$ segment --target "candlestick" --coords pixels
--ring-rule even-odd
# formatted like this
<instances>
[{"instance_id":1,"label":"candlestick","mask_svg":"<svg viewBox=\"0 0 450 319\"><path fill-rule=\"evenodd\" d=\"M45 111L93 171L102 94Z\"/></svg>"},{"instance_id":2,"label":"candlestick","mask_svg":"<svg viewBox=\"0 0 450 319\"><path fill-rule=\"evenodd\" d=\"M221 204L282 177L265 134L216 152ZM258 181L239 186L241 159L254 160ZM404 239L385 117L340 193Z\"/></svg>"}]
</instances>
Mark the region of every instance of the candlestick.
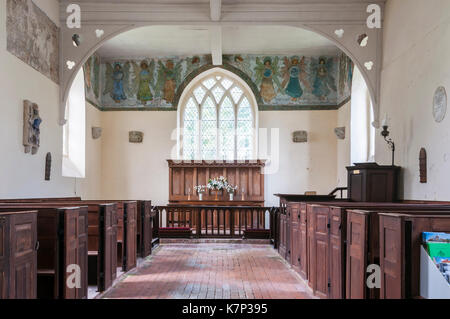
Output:
<instances>
[{"instance_id":1,"label":"candlestick","mask_svg":"<svg viewBox=\"0 0 450 319\"><path fill-rule=\"evenodd\" d=\"M382 123L383 128L384 127L388 127L389 125L388 120L388 116L386 112L385 117Z\"/></svg>"}]
</instances>

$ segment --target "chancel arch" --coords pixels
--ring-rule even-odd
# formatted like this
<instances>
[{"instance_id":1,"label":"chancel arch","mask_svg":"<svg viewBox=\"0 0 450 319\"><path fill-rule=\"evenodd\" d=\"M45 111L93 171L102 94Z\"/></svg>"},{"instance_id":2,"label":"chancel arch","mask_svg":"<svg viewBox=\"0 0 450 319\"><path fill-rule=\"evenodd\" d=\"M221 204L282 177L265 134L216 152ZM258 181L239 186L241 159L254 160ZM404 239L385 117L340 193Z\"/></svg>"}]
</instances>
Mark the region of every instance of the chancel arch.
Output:
<instances>
[{"instance_id":1,"label":"chancel arch","mask_svg":"<svg viewBox=\"0 0 450 319\"><path fill-rule=\"evenodd\" d=\"M240 24L263 25L284 25L307 29L318 33L332 41L358 65L367 83L372 100L374 111L374 126L378 127L379 111L379 100L382 44L381 39L381 29L368 27L367 22L369 15L366 2L356 3L348 1L352 8L350 13L345 5L339 6L332 4L293 3L277 4L277 11L272 6L266 11L261 11L261 4L242 4L247 9L243 16L240 5L223 4L222 9L227 11L227 16L222 18L219 22L212 22L207 10L199 10L199 4L193 4L182 6L170 6L170 4L127 4L127 9L124 13L120 4L98 3L87 1L80 2L82 16L81 29L75 32L81 36L82 42L78 47L74 48L73 37L75 30L67 27L66 22L67 17L66 10L69 1L60 2L62 47L61 54L61 64L65 66L62 71L61 87L60 122L64 124L65 105L71 84L75 77L76 73L92 54L108 40L124 32L144 26L155 25L187 25L213 30L220 31L223 26ZM363 48L358 41L362 34L368 37L367 43ZM384 0L372 1L380 6L382 14L384 9ZM111 18L111 12L115 12L114 18ZM209 7L209 2L201 5Z\"/></svg>"}]
</instances>

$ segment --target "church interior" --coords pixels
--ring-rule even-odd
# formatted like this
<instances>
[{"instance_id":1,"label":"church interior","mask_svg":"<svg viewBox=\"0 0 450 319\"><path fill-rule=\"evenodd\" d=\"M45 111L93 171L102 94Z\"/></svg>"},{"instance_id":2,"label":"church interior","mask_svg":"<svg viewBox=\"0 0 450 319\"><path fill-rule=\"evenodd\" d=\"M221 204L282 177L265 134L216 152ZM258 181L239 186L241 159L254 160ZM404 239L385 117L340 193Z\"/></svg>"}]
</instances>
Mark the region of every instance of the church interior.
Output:
<instances>
[{"instance_id":1,"label":"church interior","mask_svg":"<svg viewBox=\"0 0 450 319\"><path fill-rule=\"evenodd\" d=\"M0 90L2 98L0 179L0 299L388 299L450 299L450 128L447 113L447 92L450 88L450 2L446 0L282 0L122 0L6 0L0 2Z\"/></svg>"}]
</instances>

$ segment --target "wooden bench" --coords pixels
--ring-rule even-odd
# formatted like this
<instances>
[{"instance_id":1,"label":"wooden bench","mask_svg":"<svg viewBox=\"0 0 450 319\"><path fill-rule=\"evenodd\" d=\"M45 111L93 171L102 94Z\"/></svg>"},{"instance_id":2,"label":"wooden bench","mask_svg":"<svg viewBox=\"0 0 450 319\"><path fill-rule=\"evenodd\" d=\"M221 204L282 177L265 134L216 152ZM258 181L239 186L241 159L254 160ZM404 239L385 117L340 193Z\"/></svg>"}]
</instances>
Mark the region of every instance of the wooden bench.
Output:
<instances>
[{"instance_id":1,"label":"wooden bench","mask_svg":"<svg viewBox=\"0 0 450 319\"><path fill-rule=\"evenodd\" d=\"M54 202L31 203L27 205L43 205L47 207L59 208L64 207L78 207L83 205L88 207L88 247L87 251L88 257L88 266L87 279L89 285L96 285L100 292L109 288L117 276L117 204L76 201L67 202L58 200ZM27 203L9 203L4 205L15 205L22 208Z\"/></svg>"},{"instance_id":2,"label":"wooden bench","mask_svg":"<svg viewBox=\"0 0 450 319\"><path fill-rule=\"evenodd\" d=\"M293 194L275 194L275 196L280 198L280 211L276 218L277 228L277 239L278 253L290 263L299 271L300 269L297 261L300 257L292 257L291 241L290 238L295 235L292 234L292 226L291 228L292 221L291 217L292 215L291 210L299 210L299 206L308 202L325 202L336 201L336 196L332 195L309 195L299 194L301 195ZM294 222L298 220L296 218Z\"/></svg>"},{"instance_id":3,"label":"wooden bench","mask_svg":"<svg viewBox=\"0 0 450 319\"><path fill-rule=\"evenodd\" d=\"M151 201L143 201L139 200L137 203L138 214L137 215L137 251L140 257L144 258L150 255L152 250L152 237L153 220L152 215L157 214L152 209Z\"/></svg>"},{"instance_id":4,"label":"wooden bench","mask_svg":"<svg viewBox=\"0 0 450 319\"><path fill-rule=\"evenodd\" d=\"M136 201L125 201L103 200L88 200L79 202L89 204L115 204L117 207L117 247L116 252L117 260L117 264L121 266L124 272L128 271L136 267L137 263L137 227L138 205Z\"/></svg>"},{"instance_id":5,"label":"wooden bench","mask_svg":"<svg viewBox=\"0 0 450 319\"><path fill-rule=\"evenodd\" d=\"M136 267L137 263L137 224L138 210L136 201L103 200L81 200L81 198L74 198L77 200L68 202L61 198L55 202L64 202L65 204L76 205L87 205L110 204L115 204L116 206L117 225L116 242L116 248L114 254L117 258L116 265L120 265L123 271L125 272ZM51 201L54 199L38 199L41 201ZM89 260L94 260L92 256ZM91 270L91 278L93 274Z\"/></svg>"},{"instance_id":6,"label":"wooden bench","mask_svg":"<svg viewBox=\"0 0 450 319\"><path fill-rule=\"evenodd\" d=\"M308 282L317 296L324 298L340 299L346 297L347 249L347 210L356 209L386 211L450 211L450 206L442 205L412 204L390 203L343 203L335 204L331 203L327 204L309 204L308 231L307 235L309 244L308 248L309 252L308 257Z\"/></svg>"},{"instance_id":7,"label":"wooden bench","mask_svg":"<svg viewBox=\"0 0 450 319\"><path fill-rule=\"evenodd\" d=\"M152 248L159 243L159 237L160 217L160 212L157 206L153 206L152 209L151 217L152 221Z\"/></svg>"},{"instance_id":8,"label":"wooden bench","mask_svg":"<svg viewBox=\"0 0 450 319\"><path fill-rule=\"evenodd\" d=\"M89 220L92 213L92 207L89 213L89 206L82 206L68 205L65 203L37 203L12 203L0 204L0 210L21 209L34 209L38 211L38 238L40 245L40 249L38 252L38 298L45 299L51 298L56 299L88 299L88 275L89 271L88 260L89 241L93 243L93 239L89 237ZM81 287L78 289L69 288L66 283L70 273L66 271L70 265L78 265L81 272Z\"/></svg>"},{"instance_id":9,"label":"wooden bench","mask_svg":"<svg viewBox=\"0 0 450 319\"><path fill-rule=\"evenodd\" d=\"M364 299L369 298L374 299L378 299L380 295L380 289L374 288L369 290L365 284L366 278L366 270L368 265L373 264L380 265L380 241L379 232L380 228L379 219L379 214L393 214L404 213L410 215L445 215L450 216L450 207L447 211L433 210L419 211L403 210L399 209L394 212L389 212L380 210L376 211L360 210L347 210L347 241L346 296L347 299Z\"/></svg>"},{"instance_id":10,"label":"wooden bench","mask_svg":"<svg viewBox=\"0 0 450 319\"><path fill-rule=\"evenodd\" d=\"M23 212L4 212L0 213L0 299L35 299L37 295L37 283L36 279L37 265L37 211L25 211Z\"/></svg>"},{"instance_id":11,"label":"wooden bench","mask_svg":"<svg viewBox=\"0 0 450 319\"><path fill-rule=\"evenodd\" d=\"M389 214L379 213L380 233L380 253L381 279L381 285L380 298L387 299L420 298L420 247L422 243L422 232L450 232L450 216L434 215Z\"/></svg>"}]
</instances>

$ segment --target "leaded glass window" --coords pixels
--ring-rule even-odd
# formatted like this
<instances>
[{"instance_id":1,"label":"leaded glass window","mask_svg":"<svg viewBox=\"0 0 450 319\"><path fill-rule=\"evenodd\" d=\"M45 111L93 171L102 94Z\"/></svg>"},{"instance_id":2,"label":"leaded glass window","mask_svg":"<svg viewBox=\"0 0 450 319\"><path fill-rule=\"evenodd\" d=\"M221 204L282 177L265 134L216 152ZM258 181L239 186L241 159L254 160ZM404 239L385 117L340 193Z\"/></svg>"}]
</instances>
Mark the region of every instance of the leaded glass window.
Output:
<instances>
[{"instance_id":1,"label":"leaded glass window","mask_svg":"<svg viewBox=\"0 0 450 319\"><path fill-rule=\"evenodd\" d=\"M199 159L208 160L218 160L251 159L255 158L254 154L255 134L255 112L248 92L238 82L228 75L216 73L210 76L204 77L194 86L185 102L183 114L182 154L185 160Z\"/></svg>"},{"instance_id":2,"label":"leaded glass window","mask_svg":"<svg viewBox=\"0 0 450 319\"><path fill-rule=\"evenodd\" d=\"M191 97L188 102L185 109L184 116L184 129L183 140L184 158L192 160L196 158L196 152L198 147L199 127L199 115L198 108L193 98Z\"/></svg>"},{"instance_id":3,"label":"leaded glass window","mask_svg":"<svg viewBox=\"0 0 450 319\"><path fill-rule=\"evenodd\" d=\"M238 109L237 122L237 159L246 159L252 156L253 148L253 121L252 110L248 100L245 96L241 102Z\"/></svg>"}]
</instances>

